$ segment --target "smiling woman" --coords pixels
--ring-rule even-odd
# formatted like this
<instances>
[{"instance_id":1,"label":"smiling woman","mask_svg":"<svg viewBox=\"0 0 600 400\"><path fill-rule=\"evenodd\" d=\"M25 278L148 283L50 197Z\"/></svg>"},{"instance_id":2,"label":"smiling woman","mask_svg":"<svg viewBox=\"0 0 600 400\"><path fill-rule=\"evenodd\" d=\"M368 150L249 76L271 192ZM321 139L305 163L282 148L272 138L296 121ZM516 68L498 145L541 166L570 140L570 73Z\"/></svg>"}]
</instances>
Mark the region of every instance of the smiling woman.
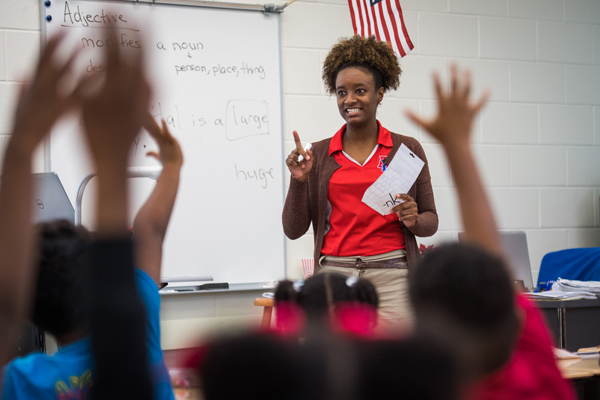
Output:
<instances>
[{"instance_id":1,"label":"smiling woman","mask_svg":"<svg viewBox=\"0 0 600 400\"><path fill-rule=\"evenodd\" d=\"M298 133L294 131L295 148L287 158L286 163L292 175L290 186L283 213L283 225L286 235L292 240L304 235L312 223L315 241L315 272L336 272L370 279L375 285L380 297L380 314L384 326L403 328L410 324L412 318L407 295L407 272L419 255L415 236L431 236L437 231L438 221L426 157L420 144L413 138L389 132L375 117L386 91L398 88L401 70L396 56L387 44L379 42L373 37L365 39L356 36L340 40L332 49L324 62L323 77L328 92L335 95L340 115L347 122L333 137L314 143L311 150L303 150ZM395 196L402 201L390 215L383 216L361 201L364 193L386 169L402 143L426 163L412 188L406 193L399 193ZM297 161L301 154L304 160Z\"/></svg>"}]
</instances>

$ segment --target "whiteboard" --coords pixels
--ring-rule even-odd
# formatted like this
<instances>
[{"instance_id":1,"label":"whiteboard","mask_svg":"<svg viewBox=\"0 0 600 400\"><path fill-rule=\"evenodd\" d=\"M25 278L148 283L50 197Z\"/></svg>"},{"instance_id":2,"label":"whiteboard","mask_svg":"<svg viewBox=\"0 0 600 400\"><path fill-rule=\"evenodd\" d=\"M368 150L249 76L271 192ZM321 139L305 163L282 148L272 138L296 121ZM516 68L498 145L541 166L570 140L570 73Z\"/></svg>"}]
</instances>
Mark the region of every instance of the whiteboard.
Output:
<instances>
[{"instance_id":1,"label":"whiteboard","mask_svg":"<svg viewBox=\"0 0 600 400\"><path fill-rule=\"evenodd\" d=\"M49 8L41 1L44 41L60 30L67 32L65 52L74 47L83 48L75 69L78 74L103 74L102 46L114 45L145 50L145 62L154 91L150 112L158 119L163 117L181 144L185 159L178 196L164 245L162 277L212 276L215 282L241 283L264 282L282 279L285 274L285 254L281 215L284 198L280 34L280 14L185 6L126 2L61 0L52 2ZM49 169L58 174L73 204L80 182L93 170L79 115L74 115L59 122L51 134L49 148ZM131 151L131 167L160 165L144 154L157 148L146 132L140 132ZM131 207L134 213L143 203L156 183L148 179L130 179ZM109 36L108 25L117 26L116 35ZM84 208L84 223L91 210ZM85 197L95 197L86 190Z\"/></svg>"}]
</instances>

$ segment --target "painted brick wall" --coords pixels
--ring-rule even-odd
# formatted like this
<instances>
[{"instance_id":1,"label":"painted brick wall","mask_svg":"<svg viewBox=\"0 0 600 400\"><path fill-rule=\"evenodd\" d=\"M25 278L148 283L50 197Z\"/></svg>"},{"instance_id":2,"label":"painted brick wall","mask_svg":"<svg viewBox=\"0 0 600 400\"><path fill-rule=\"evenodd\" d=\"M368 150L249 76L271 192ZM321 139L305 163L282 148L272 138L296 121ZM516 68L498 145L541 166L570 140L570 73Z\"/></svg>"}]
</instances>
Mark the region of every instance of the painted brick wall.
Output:
<instances>
[{"instance_id":1,"label":"painted brick wall","mask_svg":"<svg viewBox=\"0 0 600 400\"><path fill-rule=\"evenodd\" d=\"M399 90L386 95L378 116L385 125L396 132L416 137L423 145L428 156L440 220L440 230L434 237L420 240L427 245L455 239L460 227L453 184L441 148L426 134L408 122L402 113L405 108L417 109L423 116L434 112L431 72L436 69L446 78L451 61L472 69L476 94L488 86L493 96L475 126L475 150L502 229L527 231L532 265L536 276L542 256L547 252L566 248L600 245L600 214L598 209L600 189L600 3L596 0L401 0L408 30L415 45L413 52L400 62L404 71ZM322 62L332 44L340 37L353 34L346 0L299 1L288 7L282 17L282 53L286 154L293 148L291 130L297 130L304 141L315 141L332 135L342 124L334 99L326 95L320 78ZM31 70L39 53L40 37L39 0L0 0L0 162L7 142L20 81ZM163 301L162 323L164 348L175 348L187 343L196 331L206 332L259 322L259 311L250 302L258 293L191 295ZM300 239L287 242L288 274L291 278L302 277L300 258L312 256L313 238L310 232ZM36 170L43 170L44 160L41 152L35 159Z\"/></svg>"},{"instance_id":2,"label":"painted brick wall","mask_svg":"<svg viewBox=\"0 0 600 400\"><path fill-rule=\"evenodd\" d=\"M415 48L410 55L401 60L403 71L399 90L386 95L378 117L382 123L396 132L413 136L422 142L428 157L440 220L440 231L432 237L418 240L427 245L456 239L460 226L453 184L440 146L425 133L410 124L403 115L403 109L410 108L430 116L435 110L430 76L434 69L447 78L450 62L472 69L477 94L486 87L492 90L491 100L475 125L474 140L475 152L502 230L525 230L528 238L532 268L536 279L542 257L548 252L573 247L600 246L599 212L600 180L600 46L600 3L596 0L401 0L407 27ZM283 60L286 151L293 149L292 130L297 130L304 141L312 141L331 136L342 124L333 98L326 96L319 77L319 69L328 49L337 37L352 35L349 13L344 1L296 2L283 15ZM312 233L299 240L287 242L289 276L301 277L300 258L312 255Z\"/></svg>"}]
</instances>

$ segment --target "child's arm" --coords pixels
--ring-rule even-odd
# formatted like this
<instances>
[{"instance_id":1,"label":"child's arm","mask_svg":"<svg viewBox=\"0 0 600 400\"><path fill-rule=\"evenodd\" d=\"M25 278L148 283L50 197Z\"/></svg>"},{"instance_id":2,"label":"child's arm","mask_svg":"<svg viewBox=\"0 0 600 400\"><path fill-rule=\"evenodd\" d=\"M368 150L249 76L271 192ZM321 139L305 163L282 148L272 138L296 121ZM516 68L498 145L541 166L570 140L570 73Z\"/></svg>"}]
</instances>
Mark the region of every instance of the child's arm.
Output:
<instances>
[{"instance_id":1,"label":"child's arm","mask_svg":"<svg viewBox=\"0 0 600 400\"><path fill-rule=\"evenodd\" d=\"M58 89L59 82L69 73L73 58L60 66L54 66L52 60L55 52L62 39L60 35L49 40L30 84L22 87L14 122L13 132L5 153L0 193L0 365L4 365L9 354L9 349L15 348L19 322L25 319L29 305L35 273L34 263L34 229L32 225L31 201L33 188L31 173L31 164L34 151L48 133L56 120L68 109L77 104L76 93L61 93Z\"/></svg>"},{"instance_id":2,"label":"child's arm","mask_svg":"<svg viewBox=\"0 0 600 400\"><path fill-rule=\"evenodd\" d=\"M480 177L469 143L473 121L487 99L487 93L476 103L469 103L470 87L470 76L468 72L459 78L456 66L451 66L451 88L449 92L442 91L439 75L435 75L434 80L438 101L438 112L437 116L429 120L422 119L413 112L408 110L407 115L411 120L420 125L441 142L447 157L457 189L463 225L467 239L482 246L495 253L501 255L503 251L494 216Z\"/></svg>"},{"instance_id":3,"label":"child's arm","mask_svg":"<svg viewBox=\"0 0 600 400\"><path fill-rule=\"evenodd\" d=\"M164 120L161 128L149 114L144 122L144 126L156 141L159 147L159 153L150 152L146 154L161 161L163 168L153 191L136 216L133 227L137 267L144 271L159 285L161 274L162 246L177 194L183 157L179 143L170 133Z\"/></svg>"},{"instance_id":4,"label":"child's arm","mask_svg":"<svg viewBox=\"0 0 600 400\"><path fill-rule=\"evenodd\" d=\"M92 302L91 321L92 347L95 365L93 395L95 399L126 399L133 398L152 399L152 386L147 356L145 308L136 290L133 267L133 247L127 232L128 199L126 170L129 151L134 138L140 130L149 105L150 89L144 73L141 50L123 49L116 46L105 46L107 65L104 79L98 91L83 101L83 122L98 173L97 228L97 239L92 248ZM125 59L125 51L130 57ZM128 68L123 67L126 61Z\"/></svg>"}]
</instances>

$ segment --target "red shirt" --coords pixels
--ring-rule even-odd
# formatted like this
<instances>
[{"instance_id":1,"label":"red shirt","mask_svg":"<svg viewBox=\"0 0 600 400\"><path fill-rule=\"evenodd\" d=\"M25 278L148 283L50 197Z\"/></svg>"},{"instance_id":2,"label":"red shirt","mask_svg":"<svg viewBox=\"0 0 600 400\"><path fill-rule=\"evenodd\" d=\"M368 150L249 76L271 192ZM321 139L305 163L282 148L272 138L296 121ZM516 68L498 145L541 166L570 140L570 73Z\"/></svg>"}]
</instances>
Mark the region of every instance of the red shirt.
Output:
<instances>
[{"instance_id":1,"label":"red shirt","mask_svg":"<svg viewBox=\"0 0 600 400\"><path fill-rule=\"evenodd\" d=\"M482 381L472 392L468 400L574 400L575 396L570 383L562 377L556 365L552 348L553 344L544 321L539 312L530 300L521 295L517 297L517 304L525 313L525 323L516 345L512 358L504 368Z\"/></svg>"},{"instance_id":2,"label":"red shirt","mask_svg":"<svg viewBox=\"0 0 600 400\"><path fill-rule=\"evenodd\" d=\"M326 232L321 254L333 256L367 256L381 254L405 248L405 240L401 225L395 213L383 216L362 202L363 194L379 177L385 168L383 161L388 155L393 145L391 133L378 122L379 130L377 144L372 154L362 166L343 151L342 138L345 131L345 125L337 132L331 140L329 148L329 156L333 155L334 159L341 167L334 172L329 183L328 202L331 207L331 213L326 224Z\"/></svg>"}]
</instances>

